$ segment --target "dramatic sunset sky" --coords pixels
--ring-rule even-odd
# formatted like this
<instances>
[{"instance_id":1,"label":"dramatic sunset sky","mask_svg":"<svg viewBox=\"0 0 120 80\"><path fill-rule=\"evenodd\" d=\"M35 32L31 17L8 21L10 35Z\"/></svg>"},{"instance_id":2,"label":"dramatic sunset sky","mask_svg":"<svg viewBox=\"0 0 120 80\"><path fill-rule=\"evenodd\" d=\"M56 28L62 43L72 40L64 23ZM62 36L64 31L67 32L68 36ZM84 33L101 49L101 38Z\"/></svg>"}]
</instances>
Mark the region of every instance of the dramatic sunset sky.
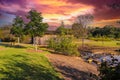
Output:
<instances>
[{"instance_id":1,"label":"dramatic sunset sky","mask_svg":"<svg viewBox=\"0 0 120 80\"><path fill-rule=\"evenodd\" d=\"M120 19L120 0L0 0L0 25L10 24L15 17L16 15L25 16L27 12L31 9L35 9L40 12L42 12L42 14L44 18L44 22L50 23L48 24L51 26L59 26L62 20L64 21L66 25L70 25L74 22L76 17L81 14L84 14L89 13L94 15L94 25L99 26L103 26L108 24L112 24L116 26L120 26L120 25L115 22Z\"/></svg>"}]
</instances>

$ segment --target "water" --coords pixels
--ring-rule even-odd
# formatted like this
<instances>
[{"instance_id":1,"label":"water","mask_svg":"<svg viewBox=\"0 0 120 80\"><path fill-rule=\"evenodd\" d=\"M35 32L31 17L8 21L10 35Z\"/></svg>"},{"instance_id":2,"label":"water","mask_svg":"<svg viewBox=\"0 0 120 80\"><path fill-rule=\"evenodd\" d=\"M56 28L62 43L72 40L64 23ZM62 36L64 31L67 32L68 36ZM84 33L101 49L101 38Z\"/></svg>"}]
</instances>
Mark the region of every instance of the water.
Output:
<instances>
[{"instance_id":1,"label":"water","mask_svg":"<svg viewBox=\"0 0 120 80\"><path fill-rule=\"evenodd\" d=\"M111 61L111 56L103 56L105 57L101 57L100 60L101 62L104 58L106 61ZM114 55L113 57L118 60L119 63L120 61L120 55Z\"/></svg>"},{"instance_id":2,"label":"water","mask_svg":"<svg viewBox=\"0 0 120 80\"><path fill-rule=\"evenodd\" d=\"M111 56L115 58L116 60L117 58L119 63L120 61L120 55L116 55L106 54L95 54L87 52L83 53L81 55L83 59L87 62L97 65L101 63L103 60L109 62L110 62L112 58L111 57Z\"/></svg>"}]
</instances>

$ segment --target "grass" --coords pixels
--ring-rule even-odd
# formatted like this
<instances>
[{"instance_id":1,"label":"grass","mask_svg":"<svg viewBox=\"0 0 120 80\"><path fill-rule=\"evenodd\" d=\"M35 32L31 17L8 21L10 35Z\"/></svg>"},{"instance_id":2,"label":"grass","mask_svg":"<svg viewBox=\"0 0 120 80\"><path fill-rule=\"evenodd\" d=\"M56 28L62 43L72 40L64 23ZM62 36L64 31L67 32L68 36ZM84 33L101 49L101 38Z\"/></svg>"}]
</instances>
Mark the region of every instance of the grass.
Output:
<instances>
[{"instance_id":1,"label":"grass","mask_svg":"<svg viewBox=\"0 0 120 80\"><path fill-rule=\"evenodd\" d=\"M120 47L120 45L116 44L119 43L120 43L120 41L102 41L104 42L100 41L89 40L85 40L85 44L96 46L107 47ZM76 44L77 43L79 45L81 45L81 40L77 39L78 40L74 40Z\"/></svg>"},{"instance_id":2,"label":"grass","mask_svg":"<svg viewBox=\"0 0 120 80\"><path fill-rule=\"evenodd\" d=\"M86 44L99 46L108 47L120 47L120 45L117 45L118 42L120 42L120 41L103 41L104 42L100 41L91 41Z\"/></svg>"},{"instance_id":3,"label":"grass","mask_svg":"<svg viewBox=\"0 0 120 80\"><path fill-rule=\"evenodd\" d=\"M58 72L57 73L47 59L44 55L44 52L39 53L35 52L29 52L25 49L27 48L15 48L15 47L13 48L8 46L6 47L0 45L0 80L62 80L61 77L61 76Z\"/></svg>"}]
</instances>

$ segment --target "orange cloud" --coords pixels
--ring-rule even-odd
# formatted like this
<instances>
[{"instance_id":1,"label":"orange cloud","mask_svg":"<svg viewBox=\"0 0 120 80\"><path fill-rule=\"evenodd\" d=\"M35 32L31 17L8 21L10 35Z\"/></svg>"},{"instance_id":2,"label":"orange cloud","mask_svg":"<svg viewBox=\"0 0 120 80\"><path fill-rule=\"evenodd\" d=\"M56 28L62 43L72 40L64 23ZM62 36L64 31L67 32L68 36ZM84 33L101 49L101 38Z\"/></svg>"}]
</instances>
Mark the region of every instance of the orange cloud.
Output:
<instances>
[{"instance_id":1,"label":"orange cloud","mask_svg":"<svg viewBox=\"0 0 120 80\"><path fill-rule=\"evenodd\" d=\"M116 19L120 19L120 12L119 8L114 9L107 5L113 5L113 3L118 4L120 3L120 1L118 0L117 1L116 3L116 0L0 0L0 11L8 14L17 15L23 16L25 19L25 16L30 9L33 8L40 12L42 12L44 19L43 21L49 23L50 25L54 25L59 26L62 20L64 21L66 25L70 25L74 22L76 17L81 14L90 13L94 15L96 21L95 21L94 25L102 26L108 24L116 24L115 21ZM13 18L12 16L11 19ZM6 20L7 22L7 19Z\"/></svg>"},{"instance_id":2,"label":"orange cloud","mask_svg":"<svg viewBox=\"0 0 120 80\"><path fill-rule=\"evenodd\" d=\"M66 4L65 0L35 0L36 5L37 4L50 5L55 6L53 7L60 6L66 6Z\"/></svg>"},{"instance_id":3,"label":"orange cloud","mask_svg":"<svg viewBox=\"0 0 120 80\"><path fill-rule=\"evenodd\" d=\"M120 25L116 22L119 21L120 21L120 19L108 19L110 20L105 20L95 21L93 25L94 26L100 27L104 27L106 25L112 25L118 27Z\"/></svg>"},{"instance_id":4,"label":"orange cloud","mask_svg":"<svg viewBox=\"0 0 120 80\"><path fill-rule=\"evenodd\" d=\"M94 7L92 6L79 3L78 4L74 4L66 2L66 0L51 0L53 1L49 0L35 0L34 4L38 5L36 6L37 10L38 10L43 13L43 15L44 19L45 17L44 22L48 22L48 23L52 22L56 22L57 24L61 22L61 20L65 21L66 24L71 24L71 21L73 20L70 20L74 18L72 17L79 16L77 15L83 14L88 12L93 13ZM41 9L41 7L42 5L43 6L42 8L44 9Z\"/></svg>"}]
</instances>

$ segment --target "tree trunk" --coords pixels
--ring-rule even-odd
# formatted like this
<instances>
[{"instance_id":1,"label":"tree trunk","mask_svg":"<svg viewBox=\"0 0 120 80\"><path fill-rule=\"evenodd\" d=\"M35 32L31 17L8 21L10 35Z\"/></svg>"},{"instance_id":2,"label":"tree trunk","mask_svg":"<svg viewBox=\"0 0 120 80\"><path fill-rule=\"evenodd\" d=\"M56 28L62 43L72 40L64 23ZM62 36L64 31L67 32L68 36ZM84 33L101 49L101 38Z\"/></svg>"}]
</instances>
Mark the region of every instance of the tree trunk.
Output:
<instances>
[{"instance_id":1,"label":"tree trunk","mask_svg":"<svg viewBox=\"0 0 120 80\"><path fill-rule=\"evenodd\" d=\"M82 40L82 48L84 48L84 43L85 35L85 31L83 27L83 31Z\"/></svg>"},{"instance_id":2,"label":"tree trunk","mask_svg":"<svg viewBox=\"0 0 120 80\"><path fill-rule=\"evenodd\" d=\"M36 43L35 48L36 52L38 49L38 45Z\"/></svg>"},{"instance_id":3,"label":"tree trunk","mask_svg":"<svg viewBox=\"0 0 120 80\"><path fill-rule=\"evenodd\" d=\"M84 48L84 37L82 37L82 48Z\"/></svg>"},{"instance_id":4,"label":"tree trunk","mask_svg":"<svg viewBox=\"0 0 120 80\"><path fill-rule=\"evenodd\" d=\"M102 38L102 45L104 45L103 35Z\"/></svg>"},{"instance_id":5,"label":"tree trunk","mask_svg":"<svg viewBox=\"0 0 120 80\"><path fill-rule=\"evenodd\" d=\"M34 39L34 44L36 52L38 49L38 38L36 36Z\"/></svg>"},{"instance_id":6,"label":"tree trunk","mask_svg":"<svg viewBox=\"0 0 120 80\"><path fill-rule=\"evenodd\" d=\"M32 36L31 39L31 44L34 44L34 36Z\"/></svg>"},{"instance_id":7,"label":"tree trunk","mask_svg":"<svg viewBox=\"0 0 120 80\"><path fill-rule=\"evenodd\" d=\"M20 42L20 37L18 37L18 45Z\"/></svg>"},{"instance_id":8,"label":"tree trunk","mask_svg":"<svg viewBox=\"0 0 120 80\"><path fill-rule=\"evenodd\" d=\"M36 44L36 38L34 37L33 36L32 41L33 46L37 45Z\"/></svg>"}]
</instances>

